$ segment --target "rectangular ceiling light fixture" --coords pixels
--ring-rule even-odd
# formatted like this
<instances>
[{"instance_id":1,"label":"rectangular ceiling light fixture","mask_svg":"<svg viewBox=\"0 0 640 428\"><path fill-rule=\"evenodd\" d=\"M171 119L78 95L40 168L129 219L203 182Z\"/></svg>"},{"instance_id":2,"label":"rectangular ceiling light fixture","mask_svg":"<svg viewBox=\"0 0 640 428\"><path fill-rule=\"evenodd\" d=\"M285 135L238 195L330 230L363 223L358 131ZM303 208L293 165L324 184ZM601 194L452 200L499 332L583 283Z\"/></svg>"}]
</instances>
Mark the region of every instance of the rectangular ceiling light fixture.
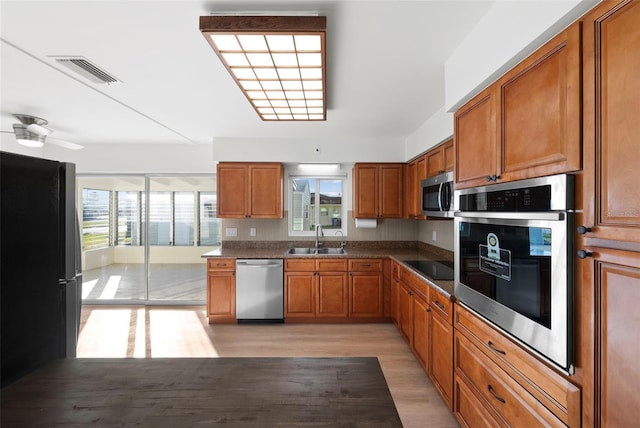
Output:
<instances>
[{"instance_id":1,"label":"rectangular ceiling light fixture","mask_svg":"<svg viewBox=\"0 0 640 428\"><path fill-rule=\"evenodd\" d=\"M326 17L322 16L200 16L200 30L237 83L263 121L326 121L325 45Z\"/></svg>"}]
</instances>

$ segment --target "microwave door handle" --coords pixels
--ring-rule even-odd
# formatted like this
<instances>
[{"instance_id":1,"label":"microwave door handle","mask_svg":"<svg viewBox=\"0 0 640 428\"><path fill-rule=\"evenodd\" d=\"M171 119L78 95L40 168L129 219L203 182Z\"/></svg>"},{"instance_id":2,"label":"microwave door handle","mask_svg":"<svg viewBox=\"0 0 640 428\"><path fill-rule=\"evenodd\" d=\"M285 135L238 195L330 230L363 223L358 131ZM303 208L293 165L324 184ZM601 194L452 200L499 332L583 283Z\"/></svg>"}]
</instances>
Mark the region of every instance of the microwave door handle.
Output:
<instances>
[{"instance_id":1,"label":"microwave door handle","mask_svg":"<svg viewBox=\"0 0 640 428\"><path fill-rule=\"evenodd\" d=\"M440 183L438 190L438 201L439 211L442 212L443 210L443 185L446 183L442 182L444 183Z\"/></svg>"},{"instance_id":2,"label":"microwave door handle","mask_svg":"<svg viewBox=\"0 0 640 428\"><path fill-rule=\"evenodd\" d=\"M444 182L441 186L440 196L441 200L441 211L449 211L451 207L451 183L449 182Z\"/></svg>"}]
</instances>

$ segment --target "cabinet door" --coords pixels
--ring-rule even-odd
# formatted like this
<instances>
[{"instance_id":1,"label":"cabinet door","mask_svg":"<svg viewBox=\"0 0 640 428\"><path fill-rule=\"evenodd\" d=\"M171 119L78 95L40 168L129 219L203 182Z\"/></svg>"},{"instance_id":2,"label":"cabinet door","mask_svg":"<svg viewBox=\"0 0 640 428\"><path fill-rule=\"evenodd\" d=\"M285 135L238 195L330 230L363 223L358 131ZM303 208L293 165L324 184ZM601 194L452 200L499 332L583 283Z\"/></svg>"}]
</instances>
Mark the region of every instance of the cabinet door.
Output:
<instances>
[{"instance_id":1,"label":"cabinet door","mask_svg":"<svg viewBox=\"0 0 640 428\"><path fill-rule=\"evenodd\" d=\"M214 272L210 271L207 275L207 314L210 323L217 322L235 322L236 311L235 310L235 297L236 293L235 286L235 272L229 271Z\"/></svg>"},{"instance_id":2,"label":"cabinet door","mask_svg":"<svg viewBox=\"0 0 640 428\"><path fill-rule=\"evenodd\" d=\"M640 319L637 306L640 301L640 253L594 247L588 249L593 252L593 259L586 259L583 263L583 276L585 283L595 285L595 318L593 336L597 366L595 372L595 385L584 385L594 392L596 407L594 417L596 427L617 426L635 426L640 418L640 409L638 405L637 386L640 382L640 370L637 363L640 352Z\"/></svg>"},{"instance_id":3,"label":"cabinet door","mask_svg":"<svg viewBox=\"0 0 640 428\"><path fill-rule=\"evenodd\" d=\"M411 347L413 347L413 341L414 337L413 330L413 312L414 308L413 303L413 292L409 290L408 286L401 282L400 281L399 302L399 321L400 331Z\"/></svg>"},{"instance_id":4,"label":"cabinet door","mask_svg":"<svg viewBox=\"0 0 640 428\"><path fill-rule=\"evenodd\" d=\"M453 139L449 140L449 141L445 142L443 146L444 150L444 167L445 171L454 171L454 146Z\"/></svg>"},{"instance_id":5,"label":"cabinet door","mask_svg":"<svg viewBox=\"0 0 640 428\"><path fill-rule=\"evenodd\" d=\"M425 370L428 374L429 368L429 315L430 309L428 304L426 301L414 294L413 297L413 349L414 353Z\"/></svg>"},{"instance_id":6,"label":"cabinet door","mask_svg":"<svg viewBox=\"0 0 640 428\"><path fill-rule=\"evenodd\" d=\"M640 58L640 3L636 1L620 1L616 2L603 2L591 12L585 21L584 30L584 62L583 73L585 85L584 92L584 189L585 216L584 224L593 230L585 236L607 239L640 242L640 175L638 171L638 155L640 151Z\"/></svg>"},{"instance_id":7,"label":"cabinet door","mask_svg":"<svg viewBox=\"0 0 640 428\"><path fill-rule=\"evenodd\" d=\"M356 318L365 318L367 317L378 318L383 316L383 277L382 272L373 272L369 273L363 272L353 272L349 274L349 296L350 300L349 309L349 317Z\"/></svg>"},{"instance_id":8,"label":"cabinet door","mask_svg":"<svg viewBox=\"0 0 640 428\"><path fill-rule=\"evenodd\" d=\"M378 218L378 195L379 191L378 184L378 168L377 164L357 164L354 166L353 181L353 187L354 191L353 198L353 214L354 218Z\"/></svg>"},{"instance_id":9,"label":"cabinet door","mask_svg":"<svg viewBox=\"0 0 640 428\"><path fill-rule=\"evenodd\" d=\"M429 326L430 330L429 361L429 375L450 410L453 410L453 328L451 324L434 310L432 309Z\"/></svg>"},{"instance_id":10,"label":"cabinet door","mask_svg":"<svg viewBox=\"0 0 640 428\"><path fill-rule=\"evenodd\" d=\"M285 272L285 295L284 299L285 309L285 318L292 318L301 317L306 318L315 316L315 280L316 276L314 272Z\"/></svg>"},{"instance_id":11,"label":"cabinet door","mask_svg":"<svg viewBox=\"0 0 640 428\"><path fill-rule=\"evenodd\" d=\"M380 204L378 217L383 218L403 218L404 197L403 193L404 171L404 166L400 164L380 164L379 171L380 183L379 187L380 197L379 204Z\"/></svg>"},{"instance_id":12,"label":"cabinet door","mask_svg":"<svg viewBox=\"0 0 640 428\"><path fill-rule=\"evenodd\" d=\"M217 207L216 216L219 218L244 218L248 215L249 193L249 182L246 164L224 163L219 163L217 167Z\"/></svg>"},{"instance_id":13,"label":"cabinet door","mask_svg":"<svg viewBox=\"0 0 640 428\"><path fill-rule=\"evenodd\" d=\"M498 82L501 97L500 120L502 130L501 181L508 181L581 170L581 75L580 71L581 59L581 25L577 23L570 26L508 72Z\"/></svg>"},{"instance_id":14,"label":"cabinet door","mask_svg":"<svg viewBox=\"0 0 640 428\"><path fill-rule=\"evenodd\" d=\"M316 309L316 317L342 317L346 318L348 315L348 276L346 272L321 272L317 274Z\"/></svg>"},{"instance_id":15,"label":"cabinet door","mask_svg":"<svg viewBox=\"0 0 640 428\"><path fill-rule=\"evenodd\" d=\"M251 193L249 214L251 218L283 218L283 166L280 164L253 164L249 167L250 179Z\"/></svg>"},{"instance_id":16,"label":"cabinet door","mask_svg":"<svg viewBox=\"0 0 640 428\"><path fill-rule=\"evenodd\" d=\"M496 115L499 95L496 85L492 85L456 111L454 119L455 175L455 189L485 185L488 176L499 175L498 126Z\"/></svg>"},{"instance_id":17,"label":"cabinet door","mask_svg":"<svg viewBox=\"0 0 640 428\"><path fill-rule=\"evenodd\" d=\"M444 146L440 146L426 153L426 157L427 171L427 177L431 177L445 172L444 157Z\"/></svg>"},{"instance_id":18,"label":"cabinet door","mask_svg":"<svg viewBox=\"0 0 640 428\"><path fill-rule=\"evenodd\" d=\"M406 217L410 219L414 219L418 217L419 211L419 190L417 174L417 165L418 159L408 163L405 171L406 195L406 205L405 207Z\"/></svg>"}]
</instances>

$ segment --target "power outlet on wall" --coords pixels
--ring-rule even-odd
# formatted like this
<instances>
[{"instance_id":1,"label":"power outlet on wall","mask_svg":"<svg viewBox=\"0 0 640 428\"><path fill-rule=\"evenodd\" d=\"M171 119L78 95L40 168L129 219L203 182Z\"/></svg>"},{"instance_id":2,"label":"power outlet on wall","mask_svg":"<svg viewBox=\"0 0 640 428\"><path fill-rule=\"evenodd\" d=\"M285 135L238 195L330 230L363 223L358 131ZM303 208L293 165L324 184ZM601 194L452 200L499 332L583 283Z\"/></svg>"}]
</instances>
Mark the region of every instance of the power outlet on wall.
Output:
<instances>
[{"instance_id":1,"label":"power outlet on wall","mask_svg":"<svg viewBox=\"0 0 640 428\"><path fill-rule=\"evenodd\" d=\"M230 237L237 237L237 228L225 228L225 236Z\"/></svg>"},{"instance_id":2,"label":"power outlet on wall","mask_svg":"<svg viewBox=\"0 0 640 428\"><path fill-rule=\"evenodd\" d=\"M256 228L255 227L251 227L250 230L250 235L251 237L255 237L257 232Z\"/></svg>"},{"instance_id":3,"label":"power outlet on wall","mask_svg":"<svg viewBox=\"0 0 640 428\"><path fill-rule=\"evenodd\" d=\"M434 230L432 233L432 239L433 241L437 241L437 232Z\"/></svg>"}]
</instances>

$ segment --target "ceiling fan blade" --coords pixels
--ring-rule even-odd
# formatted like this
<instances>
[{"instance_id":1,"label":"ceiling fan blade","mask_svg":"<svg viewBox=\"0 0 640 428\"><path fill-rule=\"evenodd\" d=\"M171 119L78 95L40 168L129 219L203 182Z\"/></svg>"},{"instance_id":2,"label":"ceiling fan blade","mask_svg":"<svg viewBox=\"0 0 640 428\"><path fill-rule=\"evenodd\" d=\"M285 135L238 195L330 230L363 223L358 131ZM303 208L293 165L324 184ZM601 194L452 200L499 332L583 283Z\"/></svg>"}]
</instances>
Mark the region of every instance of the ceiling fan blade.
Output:
<instances>
[{"instance_id":1,"label":"ceiling fan blade","mask_svg":"<svg viewBox=\"0 0 640 428\"><path fill-rule=\"evenodd\" d=\"M27 126L26 128L28 132L30 132L39 136L47 136L53 132L54 131L39 124L33 123L28 125Z\"/></svg>"},{"instance_id":2,"label":"ceiling fan blade","mask_svg":"<svg viewBox=\"0 0 640 428\"><path fill-rule=\"evenodd\" d=\"M63 140L47 138L46 143L50 143L67 149L75 150L79 150L84 148L84 146L74 143Z\"/></svg>"}]
</instances>

